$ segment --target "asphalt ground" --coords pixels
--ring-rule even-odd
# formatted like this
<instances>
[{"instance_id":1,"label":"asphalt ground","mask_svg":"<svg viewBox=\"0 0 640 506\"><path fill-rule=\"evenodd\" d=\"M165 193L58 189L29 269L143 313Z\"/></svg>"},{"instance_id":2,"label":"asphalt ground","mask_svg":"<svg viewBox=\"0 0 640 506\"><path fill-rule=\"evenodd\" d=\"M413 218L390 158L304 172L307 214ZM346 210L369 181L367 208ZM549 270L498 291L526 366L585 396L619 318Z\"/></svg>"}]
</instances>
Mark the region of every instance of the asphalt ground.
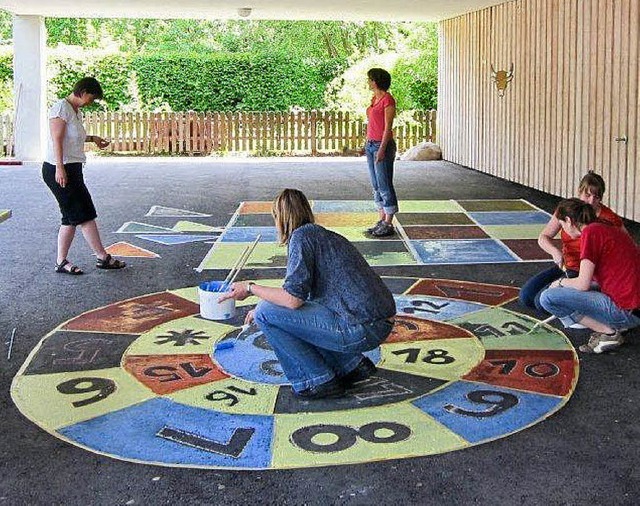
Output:
<instances>
[{"instance_id":1,"label":"asphalt ground","mask_svg":"<svg viewBox=\"0 0 640 506\"><path fill-rule=\"evenodd\" d=\"M0 225L0 339L16 328L11 360L7 360L7 346L0 346L0 504L22 505L57 504L309 504L637 504L640 490L640 406L640 333L631 336L630 342L614 354L580 357L580 376L576 390L566 406L546 420L514 435L463 450L435 456L343 466L271 471L238 471L171 468L125 462L86 451L53 437L22 416L10 399L10 382L33 347L55 326L85 311L147 293L190 286L215 277L215 273L194 271L210 247L203 243L184 248L155 245L151 248L162 255L161 260L128 259L129 267L120 273L94 270L91 251L80 236L74 242L69 258L86 270L84 277L60 276L53 271L59 217L56 204L41 179L39 165L0 167L0 208L10 208L14 216ZM365 159L346 158L298 159L120 159L100 158L89 161L84 174L99 213L98 223L106 246L125 239L114 233L125 221L142 221L152 204L213 214L212 224L225 225L241 200L271 200L283 187L297 187L314 199L369 199L370 191ZM400 199L472 199L523 198L551 213L559 198L446 162L397 162L395 182ZM517 263L513 264L422 266L376 268L380 274L457 279L520 286L545 263ZM567 331L575 347L585 341L585 331ZM637 241L640 237L639 223L625 223ZM255 278L258 274L248 269L242 277ZM283 271L273 270L271 277L282 276Z\"/></svg>"}]
</instances>

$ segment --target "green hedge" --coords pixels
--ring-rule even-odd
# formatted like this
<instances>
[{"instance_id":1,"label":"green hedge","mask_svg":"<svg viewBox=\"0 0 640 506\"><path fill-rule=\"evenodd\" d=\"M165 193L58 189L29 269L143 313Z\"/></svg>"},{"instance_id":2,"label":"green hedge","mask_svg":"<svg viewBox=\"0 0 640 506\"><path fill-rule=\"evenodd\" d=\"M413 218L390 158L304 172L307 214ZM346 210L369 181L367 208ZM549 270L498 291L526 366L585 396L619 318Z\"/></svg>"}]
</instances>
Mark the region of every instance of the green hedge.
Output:
<instances>
[{"instance_id":1,"label":"green hedge","mask_svg":"<svg viewBox=\"0 0 640 506\"><path fill-rule=\"evenodd\" d=\"M326 85L340 71L340 62L334 60L316 61L295 61L286 55L274 54L259 54L229 53L205 55L162 53L164 54L138 56L132 59L132 67L135 71L142 101L152 108L167 103L172 110L217 111L283 111L295 106L307 109L324 107L323 95Z\"/></svg>"},{"instance_id":2,"label":"green hedge","mask_svg":"<svg viewBox=\"0 0 640 506\"><path fill-rule=\"evenodd\" d=\"M130 61L125 55L111 55L100 57L87 55L75 58L60 56L50 56L48 72L53 76L49 82L48 96L50 101L56 98L65 96L72 90L75 83L84 76L95 76L100 82L105 93L104 102L108 110L118 110L125 104L131 103L131 95L129 87ZM91 108L100 108L97 104Z\"/></svg>"},{"instance_id":3,"label":"green hedge","mask_svg":"<svg viewBox=\"0 0 640 506\"><path fill-rule=\"evenodd\" d=\"M206 54L164 53L135 56L115 55L96 57L84 55L80 58L52 57L49 62L51 72L55 77L50 80L49 97L62 96L68 93L79 78L88 75L96 77L104 87L106 107L111 110L126 108L149 110L167 106L174 111L283 111L295 106L307 109L324 107L323 95L326 85L342 68L339 60L295 61L286 55L274 54L248 54L228 53Z\"/></svg>"},{"instance_id":4,"label":"green hedge","mask_svg":"<svg viewBox=\"0 0 640 506\"><path fill-rule=\"evenodd\" d=\"M292 59L288 54L213 53L209 54L177 53L145 54L134 56L123 54L108 54L80 50L71 53L51 55L48 61L50 78L48 93L49 101L68 94L77 80L88 75L96 77L102 84L105 94L104 104L108 110L152 110L160 108L178 111L285 111L295 107L306 109L321 109L326 107L325 91L330 81L344 70L345 62L339 59L311 60ZM414 53L400 58L392 70L393 80L392 89L400 110L435 109L437 105L437 57ZM0 95L8 94L7 100L0 99L0 106L11 103L11 82L13 73L13 55L0 53L0 85Z\"/></svg>"}]
</instances>

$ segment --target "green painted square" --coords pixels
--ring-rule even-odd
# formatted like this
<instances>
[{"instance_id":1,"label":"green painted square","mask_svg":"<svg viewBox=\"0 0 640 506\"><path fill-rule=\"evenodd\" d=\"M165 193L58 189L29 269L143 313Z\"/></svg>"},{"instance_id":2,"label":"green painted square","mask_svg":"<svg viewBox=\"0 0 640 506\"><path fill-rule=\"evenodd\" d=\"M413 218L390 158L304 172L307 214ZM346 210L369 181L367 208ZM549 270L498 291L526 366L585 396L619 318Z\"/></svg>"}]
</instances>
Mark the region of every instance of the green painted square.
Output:
<instances>
[{"instance_id":1,"label":"green painted square","mask_svg":"<svg viewBox=\"0 0 640 506\"><path fill-rule=\"evenodd\" d=\"M417 263L414 257L407 249L405 245L402 241L391 241L388 240L384 241L353 242L354 245L364 257L369 265L375 266L390 265L413 265Z\"/></svg>"},{"instance_id":2,"label":"green painted square","mask_svg":"<svg viewBox=\"0 0 640 506\"><path fill-rule=\"evenodd\" d=\"M572 346L564 334L548 326L542 326L529 333L538 320L519 313L514 313L505 309L495 307L468 314L448 322L470 331L479 338L486 349L539 349L562 350L573 350Z\"/></svg>"},{"instance_id":3,"label":"green painted square","mask_svg":"<svg viewBox=\"0 0 640 506\"><path fill-rule=\"evenodd\" d=\"M17 376L12 386L11 394L14 402L25 416L33 420L38 420L40 426L49 431L85 421L142 402L155 396L155 394L123 369L119 367L91 371L87 370L52 374L23 375ZM72 403L94 397L97 392L90 389L94 381L109 382L115 385L114 392L98 401L74 407ZM60 385L82 379L87 380L78 384L90 388L84 393L82 387L70 390L75 393L64 393L57 389Z\"/></svg>"},{"instance_id":4,"label":"green painted square","mask_svg":"<svg viewBox=\"0 0 640 506\"><path fill-rule=\"evenodd\" d=\"M231 269L234 265L246 247L246 244L234 243L216 243L212 249L200 266L203 269ZM259 243L255 248L244 268L286 267L287 259L287 252L286 248L273 243Z\"/></svg>"},{"instance_id":5,"label":"green painted square","mask_svg":"<svg viewBox=\"0 0 640 506\"><path fill-rule=\"evenodd\" d=\"M498 239L537 239L540 233L546 225L544 224L523 224L521 225L488 225L481 227L492 237Z\"/></svg>"},{"instance_id":6,"label":"green painted square","mask_svg":"<svg viewBox=\"0 0 640 506\"><path fill-rule=\"evenodd\" d=\"M272 468L287 468L355 463L376 459L402 458L432 454L468 447L469 443L422 411L407 403L372 408L342 411L285 415L277 415L275 422L275 433L272 445L273 450ZM370 442L361 437L355 437L353 443L340 451L326 452L314 452L303 449L294 443L294 434L306 427L319 425L332 426L342 426L358 428L374 422L383 421L409 427L410 435L404 440L384 445L377 442ZM318 444L327 444L335 441L335 435L328 433L315 435L314 441Z\"/></svg>"},{"instance_id":7,"label":"green painted square","mask_svg":"<svg viewBox=\"0 0 640 506\"><path fill-rule=\"evenodd\" d=\"M399 208L402 212L413 213L457 213L464 212L463 208L453 200L412 200L408 201L399 201Z\"/></svg>"},{"instance_id":8,"label":"green painted square","mask_svg":"<svg viewBox=\"0 0 640 506\"><path fill-rule=\"evenodd\" d=\"M326 227L327 229L332 231L341 235L347 239L351 242L368 241L380 241L381 239L377 238L365 233L366 228L360 227Z\"/></svg>"},{"instance_id":9,"label":"green painted square","mask_svg":"<svg viewBox=\"0 0 640 506\"><path fill-rule=\"evenodd\" d=\"M207 320L196 316L191 316L170 321L158 326L143 334L127 349L127 355L166 355L199 354L210 355L216 341L233 330L233 326L220 322Z\"/></svg>"},{"instance_id":10,"label":"green painted square","mask_svg":"<svg viewBox=\"0 0 640 506\"><path fill-rule=\"evenodd\" d=\"M268 416L272 415L279 390L279 385L260 384L233 377L225 380L219 380L214 383L209 383L175 391L164 396L182 404L198 407L197 408L241 415L251 414ZM246 392L254 388L255 394L245 398L237 394L237 390L233 391L233 388L242 390ZM231 396L235 393L243 401L236 403L230 402L229 398L224 398L225 393ZM219 393L210 401L207 396L216 391ZM226 389L232 387L231 391Z\"/></svg>"},{"instance_id":11,"label":"green painted square","mask_svg":"<svg viewBox=\"0 0 640 506\"><path fill-rule=\"evenodd\" d=\"M481 345L479 340L471 338L451 338L447 339L432 339L407 342L400 342L388 343L381 346L382 357L377 366L390 370L421 376L449 381L457 380L481 362L484 357L485 348ZM416 360L409 360L410 354L402 352L408 350L416 353Z\"/></svg>"},{"instance_id":12,"label":"green painted square","mask_svg":"<svg viewBox=\"0 0 640 506\"><path fill-rule=\"evenodd\" d=\"M180 220L173 226L173 230L180 232L213 232L218 231L218 228L200 223L190 221Z\"/></svg>"}]
</instances>

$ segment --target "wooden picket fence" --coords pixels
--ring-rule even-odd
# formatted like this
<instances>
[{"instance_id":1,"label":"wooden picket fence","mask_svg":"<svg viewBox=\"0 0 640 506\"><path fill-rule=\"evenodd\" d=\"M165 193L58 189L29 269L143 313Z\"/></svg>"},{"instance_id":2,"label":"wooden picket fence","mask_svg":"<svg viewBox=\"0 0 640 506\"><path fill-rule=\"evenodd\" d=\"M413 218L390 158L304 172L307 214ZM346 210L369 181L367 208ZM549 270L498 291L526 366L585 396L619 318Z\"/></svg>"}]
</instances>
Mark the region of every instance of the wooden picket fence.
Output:
<instances>
[{"instance_id":1,"label":"wooden picket fence","mask_svg":"<svg viewBox=\"0 0 640 506\"><path fill-rule=\"evenodd\" d=\"M262 155L290 153L294 154L351 153L363 147L366 126L361 119L353 119L349 112L301 111L288 113L260 112L227 113L213 112L202 113L188 112L154 113L94 112L85 114L85 126L89 135L99 135L110 140L109 151L126 153L207 155L216 152L243 152ZM436 111L414 111L412 121L396 125L393 132L400 152L424 141L436 141Z\"/></svg>"}]
</instances>

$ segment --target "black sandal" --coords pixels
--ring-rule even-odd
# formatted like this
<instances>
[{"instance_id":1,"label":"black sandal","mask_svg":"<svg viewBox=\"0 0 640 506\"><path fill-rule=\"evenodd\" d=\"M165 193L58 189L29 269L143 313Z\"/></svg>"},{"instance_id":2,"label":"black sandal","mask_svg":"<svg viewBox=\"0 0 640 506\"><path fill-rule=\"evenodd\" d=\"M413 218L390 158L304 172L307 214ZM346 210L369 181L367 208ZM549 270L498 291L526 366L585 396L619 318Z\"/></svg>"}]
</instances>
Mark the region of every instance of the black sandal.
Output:
<instances>
[{"instance_id":1,"label":"black sandal","mask_svg":"<svg viewBox=\"0 0 640 506\"><path fill-rule=\"evenodd\" d=\"M60 273L72 275L81 275L85 273L77 266L72 264L66 259L59 264L56 264L54 269L56 273ZM70 266L69 269L65 268L66 266Z\"/></svg>"},{"instance_id":2,"label":"black sandal","mask_svg":"<svg viewBox=\"0 0 640 506\"><path fill-rule=\"evenodd\" d=\"M103 259L97 259L96 263L96 267L100 269L108 269L106 270L120 269L125 267L126 263L114 258L109 254Z\"/></svg>"}]
</instances>

